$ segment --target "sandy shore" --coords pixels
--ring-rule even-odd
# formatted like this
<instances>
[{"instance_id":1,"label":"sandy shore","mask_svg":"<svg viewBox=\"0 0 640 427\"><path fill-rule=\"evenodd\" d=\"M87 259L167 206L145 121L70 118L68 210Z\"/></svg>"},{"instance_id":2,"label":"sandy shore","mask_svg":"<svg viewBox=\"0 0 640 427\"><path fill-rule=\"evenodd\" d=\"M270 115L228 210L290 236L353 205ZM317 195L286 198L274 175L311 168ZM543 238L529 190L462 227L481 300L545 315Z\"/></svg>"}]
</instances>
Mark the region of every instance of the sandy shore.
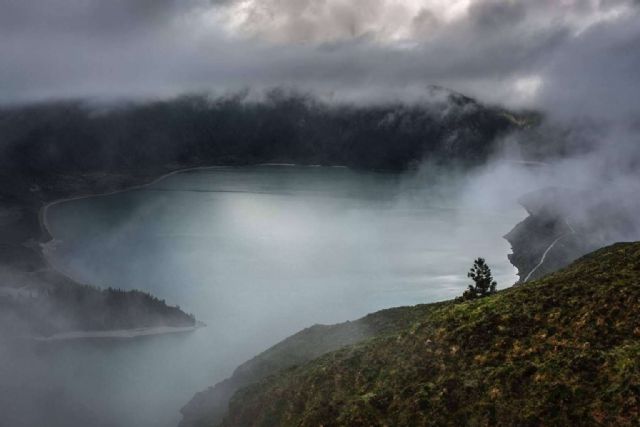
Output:
<instances>
[{"instance_id":1,"label":"sandy shore","mask_svg":"<svg viewBox=\"0 0 640 427\"><path fill-rule=\"evenodd\" d=\"M176 174L200 170L214 169L228 167L226 166L214 165L216 166L204 166L178 169L164 174L149 182L125 188L104 193L94 193L75 196L56 200L45 205L41 209L39 214L41 227L46 234L50 236L53 236L50 230L47 215L49 208L56 205L72 201L95 197L101 197L133 191L145 188L155 184L167 178ZM49 242L46 242L41 245L45 245Z\"/></svg>"},{"instance_id":2,"label":"sandy shore","mask_svg":"<svg viewBox=\"0 0 640 427\"><path fill-rule=\"evenodd\" d=\"M169 177L177 174L203 170L210 170L224 168L233 168L238 166L226 165L214 165L210 166L202 166L176 169L176 170L163 174L157 178L149 182L121 189L103 193L94 193L75 196L56 200L46 204L40 210L39 216L40 220L40 225L44 232L54 240L50 230L47 216L48 210L53 206L67 202L89 198L107 196L143 189L159 182ZM331 166L315 165L303 165L287 163L263 163L252 166L309 167L321 167L342 168L347 169L347 166L335 165ZM40 245L45 245L51 242L45 242Z\"/></svg>"},{"instance_id":3,"label":"sandy shore","mask_svg":"<svg viewBox=\"0 0 640 427\"><path fill-rule=\"evenodd\" d=\"M42 234L48 236L49 240L39 244L41 254L51 269L79 283L84 282L74 277L73 272L63 271L53 265L50 259L50 252L54 250L57 243L49 227L48 212L52 206L72 201L95 197L101 197L143 189L155 184L173 175L195 171L221 169L235 166L213 165L177 169L173 171L163 174L157 178L145 183L109 192L85 194L56 200L46 204L40 209L39 220ZM130 339L147 336L190 332L207 325L198 321L194 327L170 327L140 328L124 330L90 331L75 331L56 334L49 337L35 337L35 341L46 342L91 339ZM281 166L294 167L299 166L318 167L321 165L304 165L268 163L253 166ZM332 167L347 168L343 166L334 166Z\"/></svg>"},{"instance_id":4,"label":"sandy shore","mask_svg":"<svg viewBox=\"0 0 640 427\"><path fill-rule=\"evenodd\" d=\"M51 207L68 202L90 198L108 196L143 189L159 182L171 176L182 173L186 173L194 171L224 168L229 166L216 165L211 166L203 166L177 169L173 171L163 174L156 178L148 182L116 190L103 193L96 193L84 194L56 200L46 204L39 210L39 221L42 235L49 240L39 242L40 253L50 268L78 283L84 283L84 281L74 276L73 272L68 271L64 271L54 266L50 259L50 252L54 250L58 242L53 235L50 229L48 219L48 211Z\"/></svg>"},{"instance_id":5,"label":"sandy shore","mask_svg":"<svg viewBox=\"0 0 640 427\"><path fill-rule=\"evenodd\" d=\"M170 327L168 326L119 330L91 331L76 331L60 333L47 337L33 337L34 340L40 342L50 342L76 340L113 339L121 340L122 339L132 339L140 337L171 334L192 332L206 325L201 322L197 322L195 326L177 327Z\"/></svg>"},{"instance_id":6,"label":"sandy shore","mask_svg":"<svg viewBox=\"0 0 640 427\"><path fill-rule=\"evenodd\" d=\"M103 193L97 193L85 194L56 200L46 204L40 209L39 216L40 227L44 236L48 236L49 240L40 242L39 245L41 254L51 269L52 269L79 283L83 283L83 281L74 276L73 272L66 271L62 271L51 263L49 259L49 253L54 250L57 242L50 229L48 219L48 210L52 207L64 203L84 199L96 197L102 197L143 189L158 183L169 177L177 174L203 170L211 170L225 168L233 168L238 166L226 165L213 165L209 166L203 166L182 168L163 174L149 182L121 189ZM330 166L316 165L302 165L286 163L264 163L251 166L310 167L323 167L340 168L349 169L345 166L337 165Z\"/></svg>"}]
</instances>

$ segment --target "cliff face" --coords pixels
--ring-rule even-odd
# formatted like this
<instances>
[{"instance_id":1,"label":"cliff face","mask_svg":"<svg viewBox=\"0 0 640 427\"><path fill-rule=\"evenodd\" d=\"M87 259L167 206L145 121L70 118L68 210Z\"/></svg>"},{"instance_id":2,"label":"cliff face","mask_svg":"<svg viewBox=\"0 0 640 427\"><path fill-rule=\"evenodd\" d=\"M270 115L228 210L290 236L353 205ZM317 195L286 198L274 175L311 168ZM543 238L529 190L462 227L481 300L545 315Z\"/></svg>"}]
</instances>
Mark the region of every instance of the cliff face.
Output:
<instances>
[{"instance_id":1,"label":"cliff face","mask_svg":"<svg viewBox=\"0 0 640 427\"><path fill-rule=\"evenodd\" d=\"M637 214L640 210L640 197L636 194L630 194L623 198L618 195L614 198L605 192L593 191L579 191L561 188L546 188L526 195L519 201L529 214L525 220L515 226L504 238L512 245L513 253L509 255L509 260L518 269L521 282L534 280L566 266L581 256L599 248L617 241L627 241L640 239L640 231L638 227ZM622 205L619 200L627 200Z\"/></svg>"},{"instance_id":2,"label":"cliff face","mask_svg":"<svg viewBox=\"0 0 640 427\"><path fill-rule=\"evenodd\" d=\"M636 425L640 414L640 327L640 242L611 246L584 257L566 269L521 287L512 288L473 302L444 304L419 316L397 331L324 355L308 363L282 371L237 392L232 399L222 426L249 426L386 425L409 426L445 425Z\"/></svg>"}]
</instances>

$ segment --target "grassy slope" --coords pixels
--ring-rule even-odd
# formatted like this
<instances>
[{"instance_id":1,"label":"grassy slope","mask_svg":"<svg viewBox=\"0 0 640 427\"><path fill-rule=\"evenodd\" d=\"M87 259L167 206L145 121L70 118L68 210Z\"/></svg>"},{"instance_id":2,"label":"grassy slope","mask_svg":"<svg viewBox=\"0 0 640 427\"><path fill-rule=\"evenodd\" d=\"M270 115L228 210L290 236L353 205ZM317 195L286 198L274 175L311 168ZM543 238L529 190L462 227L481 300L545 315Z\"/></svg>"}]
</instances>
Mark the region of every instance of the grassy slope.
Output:
<instances>
[{"instance_id":1,"label":"grassy slope","mask_svg":"<svg viewBox=\"0 0 640 427\"><path fill-rule=\"evenodd\" d=\"M405 425L637 425L640 416L640 243L626 243L608 247L582 258L564 270L522 287L509 289L484 300L459 304L448 303L430 310L401 330L323 356L307 364L289 369L240 391L233 397L224 426L260 425L264 426Z\"/></svg>"},{"instance_id":2,"label":"grassy slope","mask_svg":"<svg viewBox=\"0 0 640 427\"><path fill-rule=\"evenodd\" d=\"M398 332L442 305L441 303L419 305L412 307L402 307L382 310L352 322L346 322L334 325L314 325L295 334L239 366L231 377L202 392L196 394L182 410L183 419L179 427L205 427L219 424L226 415L230 398L238 390L285 369L304 364L325 354L368 339Z\"/></svg>"}]
</instances>

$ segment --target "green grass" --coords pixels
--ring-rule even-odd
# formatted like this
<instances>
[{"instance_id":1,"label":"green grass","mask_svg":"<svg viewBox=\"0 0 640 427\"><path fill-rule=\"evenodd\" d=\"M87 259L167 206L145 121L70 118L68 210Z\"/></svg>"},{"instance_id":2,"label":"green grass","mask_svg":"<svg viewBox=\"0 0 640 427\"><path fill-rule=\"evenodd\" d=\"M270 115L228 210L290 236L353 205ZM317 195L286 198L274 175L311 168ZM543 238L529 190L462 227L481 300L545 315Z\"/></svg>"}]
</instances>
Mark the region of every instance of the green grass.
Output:
<instances>
[{"instance_id":1,"label":"green grass","mask_svg":"<svg viewBox=\"0 0 640 427\"><path fill-rule=\"evenodd\" d=\"M468 425L489 426L640 425L640 242L611 246L584 257L564 270L522 287L512 288L480 300L456 304L452 302L421 309L396 311L395 328L389 328L374 338L322 356L308 363L282 371L236 393L231 402L223 426L373 426Z\"/></svg>"}]
</instances>

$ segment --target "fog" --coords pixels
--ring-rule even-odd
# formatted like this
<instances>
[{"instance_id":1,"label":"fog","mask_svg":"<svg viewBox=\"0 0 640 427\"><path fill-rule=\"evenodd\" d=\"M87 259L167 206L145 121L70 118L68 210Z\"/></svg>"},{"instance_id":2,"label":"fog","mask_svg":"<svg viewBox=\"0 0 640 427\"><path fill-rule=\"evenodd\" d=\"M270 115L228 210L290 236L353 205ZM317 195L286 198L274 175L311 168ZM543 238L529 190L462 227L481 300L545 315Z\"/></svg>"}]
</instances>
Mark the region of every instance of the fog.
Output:
<instances>
[{"instance_id":1,"label":"fog","mask_svg":"<svg viewBox=\"0 0 640 427\"><path fill-rule=\"evenodd\" d=\"M48 419L61 425L106 425L170 426L178 423L179 409L196 392L228 376L236 366L284 338L312 324L351 320L383 308L448 299L461 294L467 284L466 272L476 256L486 256L501 287L509 286L516 280L514 268L507 262L508 244L500 237L525 214L515 202L498 208L489 206L459 207L465 180L461 179L433 182L427 171L404 175L353 172L343 168L265 167L216 169L176 175L143 190L73 201L54 206L49 212L49 223L57 245L49 254L56 267L82 282L146 290L193 313L209 326L184 336L149 338L132 342L51 344L38 347L32 359L13 360L7 396L22 388L22 403L35 415L55 410ZM6 408L17 419L26 408L22 407Z\"/></svg>"},{"instance_id":2,"label":"fog","mask_svg":"<svg viewBox=\"0 0 640 427\"><path fill-rule=\"evenodd\" d=\"M313 324L346 321L383 308L449 299L461 294L467 284L466 272L475 257L486 257L502 289L516 282L515 270L508 262L509 244L501 237L527 215L517 202L524 193L552 186L587 191L589 197L558 199L556 208L577 227L593 227L593 218L614 218L623 206L637 213L638 176L637 137L623 125L596 126L587 121L582 130L549 123L532 135L519 133L506 137L502 147L487 164L467 172L427 165L402 175L356 172L340 168L291 167L215 168L195 173L178 174L142 190L78 200L54 206L48 214L52 233L57 240L49 253L54 266L80 282L146 290L194 314L209 326L188 335L155 337L129 342L91 342L43 345L34 348L13 342L3 346L0 363L3 414L16 426L48 425L173 426L180 420L178 410L195 393L227 377L236 366L289 335ZM566 146L572 155L531 161L522 151L523 138L538 141L543 137L554 137ZM624 241L640 237L637 217L616 230ZM613 243L609 234L599 244Z\"/></svg>"},{"instance_id":3,"label":"fog","mask_svg":"<svg viewBox=\"0 0 640 427\"><path fill-rule=\"evenodd\" d=\"M449 299L461 294L467 284L466 272L475 257L486 257L502 289L516 282L515 270L508 262L509 244L501 237L527 215L516 201L527 192L555 186L585 192L579 198L557 199L555 209L567 217L576 228L593 229L594 218L616 218L621 210L638 212L638 138L629 122L581 120L581 126L548 120L532 133L510 134L486 165L464 171L427 164L403 175L357 172L339 168L292 167L216 168L200 172L175 175L143 190L79 200L54 206L49 213L50 229L57 241L49 255L57 268L82 283L146 290L194 314L209 326L188 335L155 337L129 342L91 342L30 346L13 341L2 346L0 357L0 408L12 425L172 426L179 422L179 409L195 393L227 377L241 363L294 332L313 324L346 321L383 308ZM531 159L526 142L537 144L549 138L564 146L567 154L559 157L549 154ZM616 229L617 240L606 234L599 244L640 238L637 216ZM607 224L595 224L597 231Z\"/></svg>"},{"instance_id":4,"label":"fog","mask_svg":"<svg viewBox=\"0 0 640 427\"><path fill-rule=\"evenodd\" d=\"M189 335L155 337L129 342L90 342L36 346L0 336L0 424L13 426L172 426L179 420L178 410L194 393L228 376L237 365L292 333L311 324L344 321L386 307L447 299L459 295L466 285L466 271L476 256L485 256L502 289L518 280L506 257L510 249L502 236L527 215L516 201L526 193L550 187L570 188L578 196L555 199L553 208L580 230L592 230L599 245L640 238L640 175L640 88L636 71L640 68L640 10L638 1L445 1L237 0L141 1L57 0L48 2L0 0L0 103L9 104L54 99L80 98L97 102L164 98L187 92L208 93L213 97L249 88L256 93L278 85L301 90L328 101L358 103L421 102L429 84L444 86L501 106L538 110L543 118L540 126L506 136L501 147L484 166L463 172L426 165L402 176L313 168L221 169L175 176L145 190L60 204L51 214L52 231L60 244L50 253L55 266L81 282L147 290L194 314L209 325ZM16 272L3 270L0 279L9 281Z\"/></svg>"}]
</instances>

